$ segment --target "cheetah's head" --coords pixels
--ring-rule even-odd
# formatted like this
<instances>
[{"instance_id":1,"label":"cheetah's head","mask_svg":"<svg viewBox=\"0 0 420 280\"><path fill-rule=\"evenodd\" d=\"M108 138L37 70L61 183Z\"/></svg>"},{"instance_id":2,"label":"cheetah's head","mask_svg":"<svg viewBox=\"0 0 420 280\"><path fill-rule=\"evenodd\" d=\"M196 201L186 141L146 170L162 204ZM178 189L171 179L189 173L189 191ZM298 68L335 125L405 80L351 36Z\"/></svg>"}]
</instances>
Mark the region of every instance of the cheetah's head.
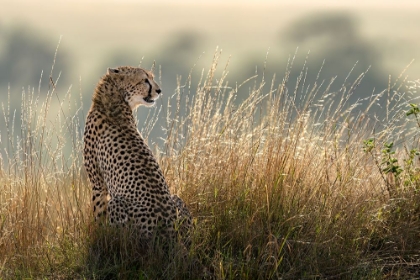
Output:
<instances>
[{"instance_id":1,"label":"cheetah's head","mask_svg":"<svg viewBox=\"0 0 420 280\"><path fill-rule=\"evenodd\" d=\"M117 68L108 68L107 74L114 80L115 84L119 87L124 90L125 94L124 98L131 108L133 110L140 105L153 106L156 100L161 92L159 85L154 81L154 77L152 73L148 71L141 68L132 67L128 66L122 66Z\"/></svg>"}]
</instances>

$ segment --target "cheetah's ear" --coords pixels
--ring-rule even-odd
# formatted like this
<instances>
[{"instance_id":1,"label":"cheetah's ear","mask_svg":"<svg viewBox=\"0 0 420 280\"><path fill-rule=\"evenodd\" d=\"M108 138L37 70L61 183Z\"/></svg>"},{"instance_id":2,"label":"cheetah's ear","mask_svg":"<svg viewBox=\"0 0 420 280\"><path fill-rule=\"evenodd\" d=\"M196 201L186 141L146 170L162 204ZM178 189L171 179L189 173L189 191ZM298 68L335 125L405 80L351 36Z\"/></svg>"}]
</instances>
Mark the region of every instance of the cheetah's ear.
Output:
<instances>
[{"instance_id":1,"label":"cheetah's ear","mask_svg":"<svg viewBox=\"0 0 420 280\"><path fill-rule=\"evenodd\" d=\"M108 67L107 72L108 75L117 74L119 73L119 70L115 68L109 68Z\"/></svg>"}]
</instances>

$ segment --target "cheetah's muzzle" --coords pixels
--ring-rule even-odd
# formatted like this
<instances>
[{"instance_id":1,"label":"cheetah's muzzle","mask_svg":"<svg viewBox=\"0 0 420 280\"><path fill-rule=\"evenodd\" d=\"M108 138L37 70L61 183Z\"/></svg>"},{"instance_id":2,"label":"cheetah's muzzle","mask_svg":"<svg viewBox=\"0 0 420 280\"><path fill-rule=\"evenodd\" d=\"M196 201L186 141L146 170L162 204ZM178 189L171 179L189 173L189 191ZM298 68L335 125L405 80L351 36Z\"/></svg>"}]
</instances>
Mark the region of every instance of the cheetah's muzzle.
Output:
<instances>
[{"instance_id":1,"label":"cheetah's muzzle","mask_svg":"<svg viewBox=\"0 0 420 280\"><path fill-rule=\"evenodd\" d=\"M148 97L143 98L145 102L146 101L148 103L154 103L155 101L156 100L152 99L151 95L146 96Z\"/></svg>"}]
</instances>

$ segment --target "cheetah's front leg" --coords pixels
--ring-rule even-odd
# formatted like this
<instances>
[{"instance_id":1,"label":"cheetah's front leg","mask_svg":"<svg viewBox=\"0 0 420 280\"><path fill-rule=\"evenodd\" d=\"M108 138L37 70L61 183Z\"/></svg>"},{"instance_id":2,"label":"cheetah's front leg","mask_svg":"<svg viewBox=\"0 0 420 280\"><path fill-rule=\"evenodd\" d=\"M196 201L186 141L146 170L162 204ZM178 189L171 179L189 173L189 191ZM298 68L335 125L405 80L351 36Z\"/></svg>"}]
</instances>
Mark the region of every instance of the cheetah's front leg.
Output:
<instances>
[{"instance_id":1,"label":"cheetah's front leg","mask_svg":"<svg viewBox=\"0 0 420 280\"><path fill-rule=\"evenodd\" d=\"M108 197L108 193L106 190L102 189L93 188L92 193L93 209L95 221L100 221L104 222L107 212Z\"/></svg>"}]
</instances>

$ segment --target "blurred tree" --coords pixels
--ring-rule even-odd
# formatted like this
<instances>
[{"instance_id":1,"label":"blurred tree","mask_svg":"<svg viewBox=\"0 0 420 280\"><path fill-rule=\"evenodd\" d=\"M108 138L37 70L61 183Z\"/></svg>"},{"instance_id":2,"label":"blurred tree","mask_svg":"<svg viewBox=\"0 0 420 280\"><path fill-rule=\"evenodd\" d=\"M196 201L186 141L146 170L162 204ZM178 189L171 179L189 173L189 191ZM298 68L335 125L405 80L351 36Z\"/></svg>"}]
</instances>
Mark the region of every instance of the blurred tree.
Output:
<instances>
[{"instance_id":1,"label":"blurred tree","mask_svg":"<svg viewBox=\"0 0 420 280\"><path fill-rule=\"evenodd\" d=\"M356 22L355 18L345 13L320 13L300 19L296 22L285 32L287 37L293 42L303 42L309 39L318 37L321 35L326 34L328 39L332 39L336 40L341 39L345 41L359 40L356 28ZM340 41L336 42L340 44Z\"/></svg>"},{"instance_id":2,"label":"blurred tree","mask_svg":"<svg viewBox=\"0 0 420 280\"><path fill-rule=\"evenodd\" d=\"M158 64L162 66L162 75L164 78L164 90L166 89L169 94L173 94L177 86L177 77L182 75L182 80L185 81L189 74L192 67L193 67L194 63L200 56L202 52L202 48L204 45L204 36L197 32L189 30L184 30L174 34L159 52L158 56Z\"/></svg>"},{"instance_id":3,"label":"blurred tree","mask_svg":"<svg viewBox=\"0 0 420 280\"><path fill-rule=\"evenodd\" d=\"M15 131L19 131L18 127L21 127L21 115L22 103L21 94L22 88L32 87L36 89L35 94L38 94L37 90L39 85L42 71L43 73L41 83L40 95L46 95L49 84L49 79L56 49L56 43L52 43L46 38L41 35L39 31L30 28L26 26L17 26L9 28L0 25L0 96L4 97L0 101L5 107L0 107L0 112L3 108L7 108L6 103L10 102L10 115L7 115L7 111L1 112L5 117L0 118L0 143L7 143L13 139L6 131L6 121L10 127L13 123ZM67 82L68 74L71 72L68 54L60 48L57 57L52 78L55 82L60 72L60 89L63 82ZM8 86L10 84L10 101L7 100Z\"/></svg>"},{"instance_id":4,"label":"blurred tree","mask_svg":"<svg viewBox=\"0 0 420 280\"><path fill-rule=\"evenodd\" d=\"M344 86L348 89L359 75L369 69L356 91L349 98L348 103L352 104L361 99L370 96L374 90L377 93L387 88L389 71L383 69L380 51L376 48L375 43L363 38L358 29L358 22L352 15L345 13L320 13L303 17L292 24L284 31L280 32L280 46L283 57L278 61L269 58L265 67L263 67L264 58L262 53L259 58L250 59L244 68L248 71L245 76L253 76L257 68L260 76L264 68L267 84L275 72L277 76L277 83L281 82L284 73L288 58L293 55L298 47L298 51L288 82L293 92L295 83L301 72L308 51L310 51L309 57L305 67L308 71L305 77L305 87L313 85L318 76L318 85L324 80L324 89L333 77L337 77L329 92L338 92ZM339 93L337 98L342 98ZM322 66L322 72L318 72Z\"/></svg>"},{"instance_id":5,"label":"blurred tree","mask_svg":"<svg viewBox=\"0 0 420 280\"><path fill-rule=\"evenodd\" d=\"M295 49L298 45L300 49L311 50L311 65L321 65L325 59L325 66L322 72L323 77L328 78L336 76L344 79L352 68L357 63L354 75L358 75L370 67L374 69L364 80L364 84L372 90L374 87L379 88L385 88L387 80L387 73L383 73L381 66L381 57L379 51L374 44L363 38L358 32L356 19L350 15L345 13L323 13L305 17L299 20L288 29L285 33L282 41L286 41Z\"/></svg>"},{"instance_id":6,"label":"blurred tree","mask_svg":"<svg viewBox=\"0 0 420 280\"><path fill-rule=\"evenodd\" d=\"M41 35L39 31L30 28L26 26L16 26L8 29L0 29L0 40L2 43L0 50L0 85L10 84L14 88L19 88L28 86L37 87L39 83L42 71L44 72L41 83L42 86L47 86L56 49L56 45L52 43L47 39ZM61 71L60 82L66 82L70 70L69 55L60 48L54 68L54 80L56 78Z\"/></svg>"}]
</instances>

